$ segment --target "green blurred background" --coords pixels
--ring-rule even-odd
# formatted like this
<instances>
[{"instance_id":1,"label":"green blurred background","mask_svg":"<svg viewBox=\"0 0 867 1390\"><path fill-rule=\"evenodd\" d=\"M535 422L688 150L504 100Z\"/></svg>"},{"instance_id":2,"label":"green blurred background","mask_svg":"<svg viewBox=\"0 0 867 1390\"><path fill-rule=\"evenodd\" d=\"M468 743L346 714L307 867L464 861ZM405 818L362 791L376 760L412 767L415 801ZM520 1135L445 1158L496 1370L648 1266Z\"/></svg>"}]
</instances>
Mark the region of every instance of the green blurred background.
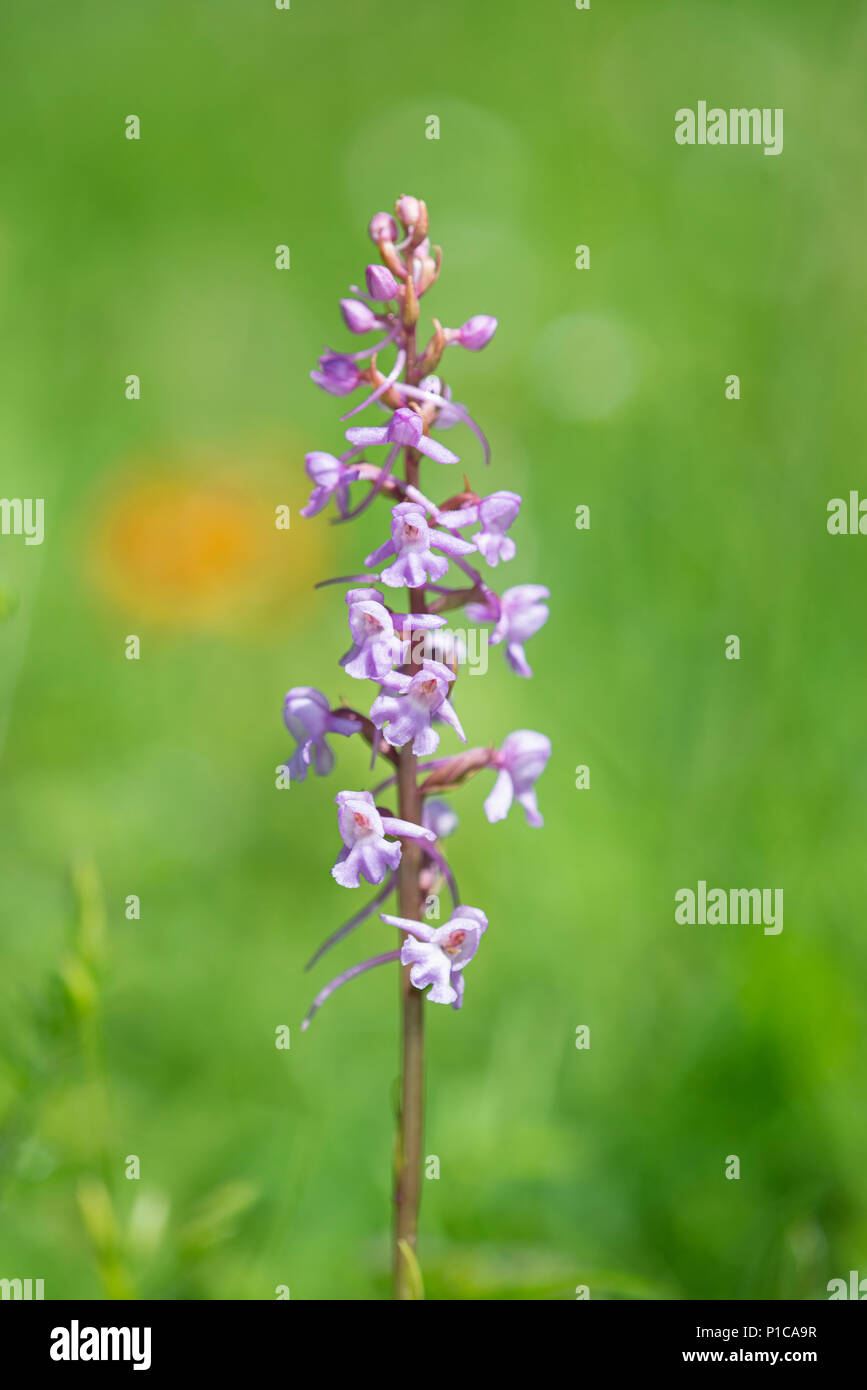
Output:
<instances>
[{"instance_id":1,"label":"green blurred background","mask_svg":"<svg viewBox=\"0 0 867 1390\"><path fill-rule=\"evenodd\" d=\"M44 1277L47 1297L274 1298L387 1297L397 980L386 970L346 987L302 1038L297 1026L313 994L337 969L387 946L375 920L305 977L313 947L365 900L334 885L335 790L367 783L363 750L341 740L335 776L278 792L273 771L291 749L279 716L283 691L298 683L349 694L335 662L347 645L341 592L310 588L319 576L350 571L384 534L384 509L349 529L302 521L304 451L339 445L338 410L306 378L324 344L347 345L335 304L371 258L366 219L406 191L426 198L445 271L424 309L453 325L480 311L499 316L499 333L484 354L449 353L447 378L490 433L495 462L484 478L476 442L462 428L449 435L474 485L522 492L517 559L494 579L551 586L552 620L528 647L535 680L517 680L494 650L486 678L463 680L459 709L472 744L527 726L549 733L555 750L539 790L546 828L484 821L485 775L455 797L462 824L448 847L466 900L486 907L492 927L470 971L464 1012L430 1008L427 1153L440 1157L441 1179L425 1183L420 1254L429 1297L469 1299L594 1297L823 1298L828 1279L867 1268L865 830L863 540L826 534L826 502L863 484L865 7L854 0L742 0L738 3L442 3L394 11L348 0L117 3L3 7L0 493L46 499L45 545L0 537L0 858L3 967L0 982L0 1277ZM785 931L674 925L673 892L697 882L785 888ZM785 108L785 149L677 147L673 112L697 103ZM429 464L422 480L441 497L452 483ZM272 525L279 503L294 508L289 534ZM126 374L141 375L141 401L124 399ZM741 636L741 661L723 659L727 634ZM591 766L591 790L575 790L575 765ZM741 1180L724 1180L726 1155L740 1155ZM724 399L727 374L741 376L742 399ZM291 270L274 269L277 244L291 246ZM126 895L141 896L141 921L125 919ZM577 244L591 246L591 269L575 270ZM591 530L575 531L579 503L591 506ZM279 1024L292 1027L291 1050L274 1048ZM141 637L141 661L123 658L131 633ZM579 1024L591 1027L590 1051L574 1048ZM123 138L134 112L142 139Z\"/></svg>"}]
</instances>

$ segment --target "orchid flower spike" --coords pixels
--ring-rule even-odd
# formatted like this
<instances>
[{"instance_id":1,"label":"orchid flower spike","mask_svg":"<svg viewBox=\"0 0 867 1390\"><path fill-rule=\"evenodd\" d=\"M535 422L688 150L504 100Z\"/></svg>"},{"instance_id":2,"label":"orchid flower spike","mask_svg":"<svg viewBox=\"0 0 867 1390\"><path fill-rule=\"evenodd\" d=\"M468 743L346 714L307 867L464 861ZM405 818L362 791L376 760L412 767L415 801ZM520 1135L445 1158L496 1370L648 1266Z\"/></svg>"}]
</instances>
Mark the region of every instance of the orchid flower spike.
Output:
<instances>
[{"instance_id":1,"label":"orchid flower spike","mask_svg":"<svg viewBox=\"0 0 867 1390\"><path fill-rule=\"evenodd\" d=\"M476 953L481 938L488 926L487 916L480 909L460 905L442 927L432 928L429 924L387 914L380 914L382 921L407 933L400 955L401 964L410 966L410 980L417 989L423 990L429 987L427 997L430 1002L448 1004L457 1010L462 1005L464 990L463 970Z\"/></svg>"},{"instance_id":2,"label":"orchid flower spike","mask_svg":"<svg viewBox=\"0 0 867 1390\"><path fill-rule=\"evenodd\" d=\"M502 821L517 800L531 826L542 825L535 787L552 754L547 736L524 728L510 733L501 745L466 748L451 757L435 757L446 724L465 745L467 738L454 705L457 673L467 656L466 634L447 625L445 614L462 607L469 621L491 625L490 644L503 644L508 664L523 678L532 675L523 646L549 618L549 589L524 583L495 594L477 567L476 553L491 568L514 560L517 546L509 533L523 505L518 493L501 489L487 494L470 478L444 502L426 470L429 462L449 466L461 460L440 442L441 432L462 424L477 437L487 466L491 447L479 424L439 372L449 343L477 353L489 345L499 326L495 317L478 313L452 329L433 316L428 330L420 323L420 310L439 281L443 262L423 199L402 194L393 211L376 213L367 227L377 263L367 264L361 288L351 285L339 308L350 334L371 336L353 352L324 349L310 378L329 397L359 396L336 411L347 443L338 455L315 450L304 457L313 490L301 516L314 517L334 498L339 520L349 522L386 497L391 511L389 536L363 562L315 586L344 585L351 644L338 663L352 680L374 682L368 717L344 705L332 711L322 691L296 686L287 693L282 714L297 746L287 767L293 781L330 771L335 761L329 738L359 732L369 748L371 769L379 758L388 763L388 774L376 778L373 791L340 791L335 799L341 848L331 874L342 887L376 886L365 905L325 938L310 965L376 913L401 932L399 947L350 966L317 993L303 1027L336 989L383 964L403 962L415 991L425 991L432 1002L462 1006L465 970L489 924L482 910L461 906L457 880L441 844L458 825L451 804L430 799L444 791L449 799L470 778L492 766L496 776L483 808L489 823ZM408 912L445 887L456 907L443 927L381 912L395 891ZM396 785L399 810L419 821L394 817L374 799ZM406 1094L419 1094L419 1069L406 1068ZM377 410L375 426L354 425L366 410ZM350 507L350 492L362 482L361 497ZM403 844L418 844L418 850L403 857ZM458 586L448 576L452 567L462 573ZM412 993L402 993L406 1021ZM411 590L402 604L394 601L400 589ZM404 1153L411 1150L404 1121ZM398 1260L399 1285L407 1272Z\"/></svg>"},{"instance_id":3,"label":"orchid flower spike","mask_svg":"<svg viewBox=\"0 0 867 1390\"><path fill-rule=\"evenodd\" d=\"M459 557L473 552L475 545L443 530L431 530L427 520L424 507L414 502L404 502L392 508L391 538L366 558L365 563L368 567L375 567L392 555L396 556L395 562L382 571L381 580L390 587L418 588L424 585L426 579L436 583L448 572L448 560L432 553L434 548L451 557Z\"/></svg>"},{"instance_id":4,"label":"orchid flower spike","mask_svg":"<svg viewBox=\"0 0 867 1390\"><path fill-rule=\"evenodd\" d=\"M355 446L364 448L385 444L411 448L441 464L451 464L459 462L459 456L424 434L424 422L417 412L407 407L401 407L394 412L387 426L379 427L352 427L346 431L346 439Z\"/></svg>"},{"instance_id":5,"label":"orchid flower spike","mask_svg":"<svg viewBox=\"0 0 867 1390\"><path fill-rule=\"evenodd\" d=\"M397 869L401 859L402 847L399 841L388 841L384 837L388 834L432 842L436 839L434 833L421 825L379 813L370 791L342 791L334 798L338 808L338 826L344 845L332 869L332 876L342 887L357 888L362 877L372 884L380 884L389 870Z\"/></svg>"},{"instance_id":6,"label":"orchid flower spike","mask_svg":"<svg viewBox=\"0 0 867 1390\"><path fill-rule=\"evenodd\" d=\"M288 691L284 699L283 716L287 729L299 744L288 765L290 780L303 782L313 759L317 774L322 776L331 773L335 760L334 753L326 741L326 733L348 736L358 731L358 722L332 713L325 695L313 687L294 687Z\"/></svg>"},{"instance_id":7,"label":"orchid flower spike","mask_svg":"<svg viewBox=\"0 0 867 1390\"><path fill-rule=\"evenodd\" d=\"M497 779L484 804L485 815L491 824L505 819L514 799L523 807L528 825L538 827L543 826L543 818L538 809L535 784L544 771L551 754L551 741L544 735L535 731L517 730L508 735L499 751L494 756L491 764L498 769Z\"/></svg>"}]
</instances>

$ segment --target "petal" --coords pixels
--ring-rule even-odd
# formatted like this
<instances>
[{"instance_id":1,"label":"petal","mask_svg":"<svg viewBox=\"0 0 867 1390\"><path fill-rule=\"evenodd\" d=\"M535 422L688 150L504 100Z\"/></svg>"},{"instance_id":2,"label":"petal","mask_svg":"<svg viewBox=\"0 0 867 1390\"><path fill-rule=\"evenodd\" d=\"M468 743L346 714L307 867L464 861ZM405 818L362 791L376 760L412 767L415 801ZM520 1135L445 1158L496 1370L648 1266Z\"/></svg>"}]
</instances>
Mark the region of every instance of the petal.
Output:
<instances>
[{"instance_id":1,"label":"petal","mask_svg":"<svg viewBox=\"0 0 867 1390\"><path fill-rule=\"evenodd\" d=\"M407 838L435 841L436 837L434 833L422 826L394 817L382 816L382 825L386 834L403 836Z\"/></svg>"},{"instance_id":2,"label":"petal","mask_svg":"<svg viewBox=\"0 0 867 1390\"><path fill-rule=\"evenodd\" d=\"M449 511L437 510L436 519L441 525L451 529L459 529L464 526L475 524L479 521L479 509L477 503L466 507Z\"/></svg>"},{"instance_id":3,"label":"petal","mask_svg":"<svg viewBox=\"0 0 867 1390\"><path fill-rule=\"evenodd\" d=\"M402 748L416 736L417 730L416 724L407 711L402 711L390 721L384 731L384 736L387 742L394 748Z\"/></svg>"},{"instance_id":4,"label":"petal","mask_svg":"<svg viewBox=\"0 0 867 1390\"><path fill-rule=\"evenodd\" d=\"M386 443L388 439L388 432L386 427L351 427L345 431L345 437L354 446L362 448Z\"/></svg>"},{"instance_id":5,"label":"petal","mask_svg":"<svg viewBox=\"0 0 867 1390\"><path fill-rule=\"evenodd\" d=\"M341 850L337 860L331 870L332 876L339 885L349 888L355 888L359 886L359 858L356 846L350 850L345 848Z\"/></svg>"},{"instance_id":6,"label":"petal","mask_svg":"<svg viewBox=\"0 0 867 1390\"><path fill-rule=\"evenodd\" d=\"M407 557L401 555L393 564L381 572L381 581L391 588L405 587L408 583L407 572Z\"/></svg>"},{"instance_id":7,"label":"petal","mask_svg":"<svg viewBox=\"0 0 867 1390\"><path fill-rule=\"evenodd\" d=\"M365 839L356 848L359 852L361 864L361 872L368 882L375 885L383 881L388 867L394 868L398 865L389 861L394 857L387 853L388 848L382 841Z\"/></svg>"},{"instance_id":8,"label":"petal","mask_svg":"<svg viewBox=\"0 0 867 1390\"><path fill-rule=\"evenodd\" d=\"M435 752L439 745L440 739L438 732L429 724L416 731L412 746L412 752L419 756L426 756Z\"/></svg>"},{"instance_id":9,"label":"petal","mask_svg":"<svg viewBox=\"0 0 867 1390\"><path fill-rule=\"evenodd\" d=\"M470 919L471 923L478 926L480 935L484 933L488 928L488 920L486 914L480 909L465 904L461 904L460 908L455 910L453 917L459 917L462 919Z\"/></svg>"},{"instance_id":10,"label":"petal","mask_svg":"<svg viewBox=\"0 0 867 1390\"><path fill-rule=\"evenodd\" d=\"M447 619L436 614L415 614L410 613L394 615L404 631L420 630L419 631L436 629L447 625Z\"/></svg>"},{"instance_id":11,"label":"petal","mask_svg":"<svg viewBox=\"0 0 867 1390\"><path fill-rule=\"evenodd\" d=\"M545 823L538 809L537 795L535 789L521 792L517 798L525 812L527 824L533 827L540 827Z\"/></svg>"},{"instance_id":12,"label":"petal","mask_svg":"<svg viewBox=\"0 0 867 1390\"><path fill-rule=\"evenodd\" d=\"M324 509L328 502L330 497L330 493L328 489L318 487L313 489L309 501L300 511L300 515L306 518L316 515Z\"/></svg>"},{"instance_id":13,"label":"petal","mask_svg":"<svg viewBox=\"0 0 867 1390\"><path fill-rule=\"evenodd\" d=\"M358 720L329 713L327 724L329 732L346 736L350 736L359 731L360 726Z\"/></svg>"},{"instance_id":14,"label":"petal","mask_svg":"<svg viewBox=\"0 0 867 1390\"><path fill-rule=\"evenodd\" d=\"M411 683L411 678L408 674L398 671L392 671L387 673L380 679L380 683L385 690L403 693Z\"/></svg>"},{"instance_id":15,"label":"petal","mask_svg":"<svg viewBox=\"0 0 867 1390\"><path fill-rule=\"evenodd\" d=\"M369 567L375 567L379 565L381 561L395 554L395 548L394 543L390 538L365 558L364 564Z\"/></svg>"},{"instance_id":16,"label":"petal","mask_svg":"<svg viewBox=\"0 0 867 1390\"><path fill-rule=\"evenodd\" d=\"M505 769L501 769L498 775L493 788L484 802L484 810L489 823L495 823L504 819L507 815L513 800L513 786L511 778Z\"/></svg>"},{"instance_id":17,"label":"petal","mask_svg":"<svg viewBox=\"0 0 867 1390\"><path fill-rule=\"evenodd\" d=\"M428 1001L445 1005L453 1004L457 998L457 992L451 985L451 974L448 970L446 962L446 972L439 975L436 981L428 992L427 997ZM421 967L413 967L410 972L410 979L418 988L418 983L413 977L414 972L421 973Z\"/></svg>"},{"instance_id":18,"label":"petal","mask_svg":"<svg viewBox=\"0 0 867 1390\"><path fill-rule=\"evenodd\" d=\"M465 540L459 536L453 535L449 532L441 531L434 531L431 535L431 545L449 555L462 556L473 552L476 548L474 542Z\"/></svg>"},{"instance_id":19,"label":"petal","mask_svg":"<svg viewBox=\"0 0 867 1390\"><path fill-rule=\"evenodd\" d=\"M521 607L530 605L541 601L550 599L550 591L546 586L530 584L521 584L504 591L501 599L508 607Z\"/></svg>"},{"instance_id":20,"label":"petal","mask_svg":"<svg viewBox=\"0 0 867 1390\"><path fill-rule=\"evenodd\" d=\"M450 968L448 958L438 948L428 944L409 940L405 943L401 953L401 963L410 965L410 978L413 985L419 989L431 988L427 997L432 1002L448 1004L454 1001L456 994L450 983Z\"/></svg>"},{"instance_id":21,"label":"petal","mask_svg":"<svg viewBox=\"0 0 867 1390\"><path fill-rule=\"evenodd\" d=\"M329 775L333 770L335 763L335 754L323 737L315 743L314 747L316 772L320 776Z\"/></svg>"},{"instance_id":22,"label":"petal","mask_svg":"<svg viewBox=\"0 0 867 1390\"><path fill-rule=\"evenodd\" d=\"M445 576L448 571L448 561L444 558L435 556L432 551L428 551L423 565L420 565L421 577L417 583L409 587L418 587L424 583L425 572L432 583L436 582Z\"/></svg>"},{"instance_id":23,"label":"petal","mask_svg":"<svg viewBox=\"0 0 867 1390\"><path fill-rule=\"evenodd\" d=\"M467 739L459 719L453 707L448 699L442 702L437 711L437 717L450 725L455 731L462 742L466 743Z\"/></svg>"},{"instance_id":24,"label":"petal","mask_svg":"<svg viewBox=\"0 0 867 1390\"><path fill-rule=\"evenodd\" d=\"M440 464L454 464L459 462L459 456L432 438L423 435L415 446L418 451Z\"/></svg>"},{"instance_id":25,"label":"petal","mask_svg":"<svg viewBox=\"0 0 867 1390\"><path fill-rule=\"evenodd\" d=\"M527 661L522 644L515 642L509 642L506 651L507 659L515 673L522 677L528 678L532 677L532 670Z\"/></svg>"},{"instance_id":26,"label":"petal","mask_svg":"<svg viewBox=\"0 0 867 1390\"><path fill-rule=\"evenodd\" d=\"M451 981L454 987L456 996L452 1004L452 1009L460 1009L462 1006L465 987L465 979L462 972L458 971L451 976Z\"/></svg>"},{"instance_id":27,"label":"petal","mask_svg":"<svg viewBox=\"0 0 867 1390\"><path fill-rule=\"evenodd\" d=\"M382 921L409 933L420 940L425 941L430 941L435 931L428 923L382 913L380 915Z\"/></svg>"}]
</instances>

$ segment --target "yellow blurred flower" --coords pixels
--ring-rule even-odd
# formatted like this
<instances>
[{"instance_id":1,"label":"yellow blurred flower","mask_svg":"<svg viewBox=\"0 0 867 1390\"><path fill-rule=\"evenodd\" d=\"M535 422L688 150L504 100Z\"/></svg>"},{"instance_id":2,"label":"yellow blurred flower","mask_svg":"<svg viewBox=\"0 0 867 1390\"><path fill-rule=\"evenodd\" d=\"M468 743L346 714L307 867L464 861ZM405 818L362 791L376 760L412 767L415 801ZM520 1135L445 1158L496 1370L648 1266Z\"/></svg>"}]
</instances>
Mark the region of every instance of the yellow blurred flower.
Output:
<instances>
[{"instance_id":1,"label":"yellow blurred flower","mask_svg":"<svg viewBox=\"0 0 867 1390\"><path fill-rule=\"evenodd\" d=\"M132 477L128 472L112 482L97 510L97 519L89 547L89 566L94 584L105 597L134 616L161 623L185 627L235 626L242 622L288 612L323 573L323 528L310 528L298 514L308 497L302 465L303 451L280 451L285 462L264 461L258 452L255 465L183 459L170 465L145 461Z\"/></svg>"}]
</instances>

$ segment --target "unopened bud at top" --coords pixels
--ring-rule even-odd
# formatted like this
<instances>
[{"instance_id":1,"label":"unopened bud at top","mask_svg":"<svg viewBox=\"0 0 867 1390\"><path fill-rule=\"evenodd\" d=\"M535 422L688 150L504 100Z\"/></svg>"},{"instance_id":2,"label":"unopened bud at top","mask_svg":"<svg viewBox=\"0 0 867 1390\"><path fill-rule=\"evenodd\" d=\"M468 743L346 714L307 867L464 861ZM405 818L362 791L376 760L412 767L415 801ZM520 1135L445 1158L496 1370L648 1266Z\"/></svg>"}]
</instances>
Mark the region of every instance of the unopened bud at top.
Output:
<instances>
[{"instance_id":1,"label":"unopened bud at top","mask_svg":"<svg viewBox=\"0 0 867 1390\"><path fill-rule=\"evenodd\" d=\"M398 285L390 270L383 265L371 264L366 268L366 285L371 298L377 301L386 301L396 297L398 293Z\"/></svg>"},{"instance_id":2,"label":"unopened bud at top","mask_svg":"<svg viewBox=\"0 0 867 1390\"><path fill-rule=\"evenodd\" d=\"M389 213L379 212L374 215L369 224L368 232L372 240L377 243L383 239L392 242L396 241L398 237L398 228L394 219Z\"/></svg>"},{"instance_id":3,"label":"unopened bud at top","mask_svg":"<svg viewBox=\"0 0 867 1390\"><path fill-rule=\"evenodd\" d=\"M403 195L397 201L395 210L405 228L416 225L421 214L421 205L418 199L410 195Z\"/></svg>"}]
</instances>

